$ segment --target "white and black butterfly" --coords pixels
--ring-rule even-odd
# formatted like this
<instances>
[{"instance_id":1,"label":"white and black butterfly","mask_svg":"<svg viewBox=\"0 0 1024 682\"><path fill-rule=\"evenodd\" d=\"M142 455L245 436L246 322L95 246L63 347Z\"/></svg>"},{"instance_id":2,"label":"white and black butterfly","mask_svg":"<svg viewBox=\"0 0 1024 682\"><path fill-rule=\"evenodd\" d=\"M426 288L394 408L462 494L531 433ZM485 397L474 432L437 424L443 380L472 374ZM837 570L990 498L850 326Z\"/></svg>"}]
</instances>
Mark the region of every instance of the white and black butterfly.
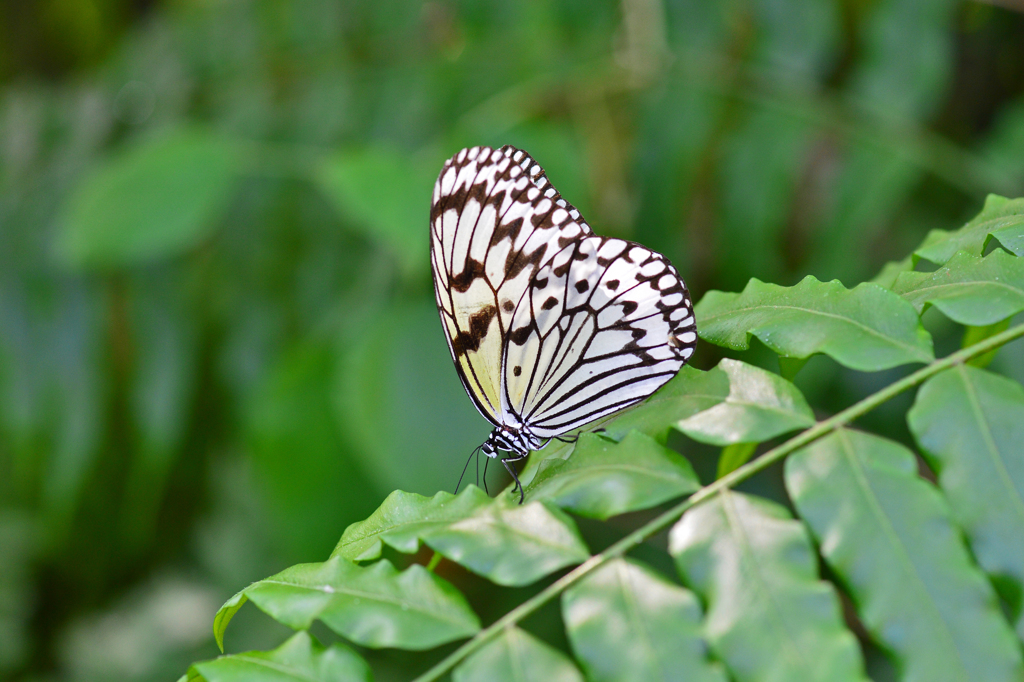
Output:
<instances>
[{"instance_id":1,"label":"white and black butterfly","mask_svg":"<svg viewBox=\"0 0 1024 682\"><path fill-rule=\"evenodd\" d=\"M636 243L594 235L580 213L550 185L542 168L524 151L506 145L499 150L483 147L465 148L445 163L434 188L431 216L431 255L436 301L451 354L461 381L480 413L496 427L479 449L491 459L501 450L511 454L501 460L523 495L515 469L509 465L558 437L646 398L673 377L694 352L696 336L692 302L684 283L666 258Z\"/></svg>"}]
</instances>

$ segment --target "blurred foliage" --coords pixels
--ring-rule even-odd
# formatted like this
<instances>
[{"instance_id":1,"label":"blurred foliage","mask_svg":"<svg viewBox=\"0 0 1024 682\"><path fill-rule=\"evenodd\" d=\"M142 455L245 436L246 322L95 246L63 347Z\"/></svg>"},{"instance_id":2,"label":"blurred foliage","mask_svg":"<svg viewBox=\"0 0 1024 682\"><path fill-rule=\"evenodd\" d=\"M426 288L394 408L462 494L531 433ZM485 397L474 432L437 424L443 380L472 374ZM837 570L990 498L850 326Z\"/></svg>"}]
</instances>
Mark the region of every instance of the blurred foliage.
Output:
<instances>
[{"instance_id":1,"label":"blurred foliage","mask_svg":"<svg viewBox=\"0 0 1024 682\"><path fill-rule=\"evenodd\" d=\"M739 292L750 277L787 286L808 275L853 286L914 247L931 227L950 227L976 213L985 194L1024 195L1024 16L999 6L947 0L841 0L819 4L785 0L562 2L342 2L326 0L41 0L0 6L0 676L16 679L165 679L215 651L208 627L215 605L245 584L299 561L323 560L348 522L366 517L393 488L428 494L453 487L465 456L488 432L457 384L432 307L425 236L431 183L443 160L463 145L511 143L529 150L599 233L635 239L670 256L698 298L710 288ZM811 359L797 382L811 403L829 410L877 388L872 378ZM239 617L231 649L270 648L282 640L262 622ZM402 654L372 653L377 679L408 678ZM873 429L902 441L909 438L899 409L871 416ZM501 591L472 597L482 617L522 600ZM936 352L960 345L953 326L937 320ZM1004 352L992 364L1019 378L1024 362ZM708 368L719 356L703 347L696 364ZM138 644L146 633L163 633L158 647ZM135 656L96 655L129 647Z\"/></svg>"}]
</instances>

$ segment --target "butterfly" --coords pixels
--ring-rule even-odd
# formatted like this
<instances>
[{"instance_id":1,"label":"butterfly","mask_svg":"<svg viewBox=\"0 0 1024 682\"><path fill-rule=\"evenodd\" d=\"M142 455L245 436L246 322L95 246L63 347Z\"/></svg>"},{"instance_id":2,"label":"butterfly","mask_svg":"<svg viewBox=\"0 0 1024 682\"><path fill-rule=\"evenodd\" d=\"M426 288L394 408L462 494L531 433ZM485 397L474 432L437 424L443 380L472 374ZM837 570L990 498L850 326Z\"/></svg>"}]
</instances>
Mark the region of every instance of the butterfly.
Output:
<instances>
[{"instance_id":1,"label":"butterfly","mask_svg":"<svg viewBox=\"0 0 1024 682\"><path fill-rule=\"evenodd\" d=\"M495 428L478 450L490 458L509 453L500 460L515 482L522 504L524 492L512 463L587 424L642 401L671 379L692 355L697 337L691 298L683 280L665 257L633 242L595 235L578 210L559 195L536 160L523 151L507 145L499 149L476 147L461 150L444 164L434 187L430 218L432 271L437 306L451 356L462 384L478 410Z\"/></svg>"}]
</instances>

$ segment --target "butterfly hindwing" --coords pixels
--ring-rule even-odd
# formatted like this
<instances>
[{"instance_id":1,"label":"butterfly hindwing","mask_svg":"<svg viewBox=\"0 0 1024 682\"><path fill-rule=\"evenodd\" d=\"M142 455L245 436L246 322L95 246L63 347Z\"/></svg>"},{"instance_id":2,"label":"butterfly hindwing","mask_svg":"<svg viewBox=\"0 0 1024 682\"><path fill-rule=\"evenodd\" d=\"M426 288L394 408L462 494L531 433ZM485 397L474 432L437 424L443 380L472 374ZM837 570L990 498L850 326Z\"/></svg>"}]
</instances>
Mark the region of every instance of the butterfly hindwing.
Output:
<instances>
[{"instance_id":1,"label":"butterfly hindwing","mask_svg":"<svg viewBox=\"0 0 1024 682\"><path fill-rule=\"evenodd\" d=\"M501 404L501 361L512 316L537 270L559 248L592 232L577 210L565 201L549 183L542 168L526 153L508 146L496 151L485 146L462 150L445 164L435 184L431 214L431 256L436 299L449 348L463 385L482 414L496 426L504 421Z\"/></svg>"},{"instance_id":2,"label":"butterfly hindwing","mask_svg":"<svg viewBox=\"0 0 1024 682\"><path fill-rule=\"evenodd\" d=\"M515 311L505 350L503 410L541 437L557 436L644 399L674 376L692 354L696 341L692 302L682 280L664 257L635 243L590 235L562 248L544 265L538 268L528 291Z\"/></svg>"}]
</instances>

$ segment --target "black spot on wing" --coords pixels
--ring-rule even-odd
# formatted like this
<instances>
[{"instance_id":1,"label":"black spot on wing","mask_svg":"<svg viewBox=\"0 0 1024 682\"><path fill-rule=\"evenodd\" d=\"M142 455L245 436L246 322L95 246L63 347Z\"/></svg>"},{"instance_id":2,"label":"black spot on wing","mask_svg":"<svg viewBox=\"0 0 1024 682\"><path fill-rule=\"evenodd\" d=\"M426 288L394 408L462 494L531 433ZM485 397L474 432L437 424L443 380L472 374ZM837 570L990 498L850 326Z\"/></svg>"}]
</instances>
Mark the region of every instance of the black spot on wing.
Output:
<instances>
[{"instance_id":1,"label":"black spot on wing","mask_svg":"<svg viewBox=\"0 0 1024 682\"><path fill-rule=\"evenodd\" d=\"M486 334L492 320L497 314L496 306L488 305L469 317L469 332L461 331L452 341L452 350L457 356L472 351L477 351Z\"/></svg>"}]
</instances>

